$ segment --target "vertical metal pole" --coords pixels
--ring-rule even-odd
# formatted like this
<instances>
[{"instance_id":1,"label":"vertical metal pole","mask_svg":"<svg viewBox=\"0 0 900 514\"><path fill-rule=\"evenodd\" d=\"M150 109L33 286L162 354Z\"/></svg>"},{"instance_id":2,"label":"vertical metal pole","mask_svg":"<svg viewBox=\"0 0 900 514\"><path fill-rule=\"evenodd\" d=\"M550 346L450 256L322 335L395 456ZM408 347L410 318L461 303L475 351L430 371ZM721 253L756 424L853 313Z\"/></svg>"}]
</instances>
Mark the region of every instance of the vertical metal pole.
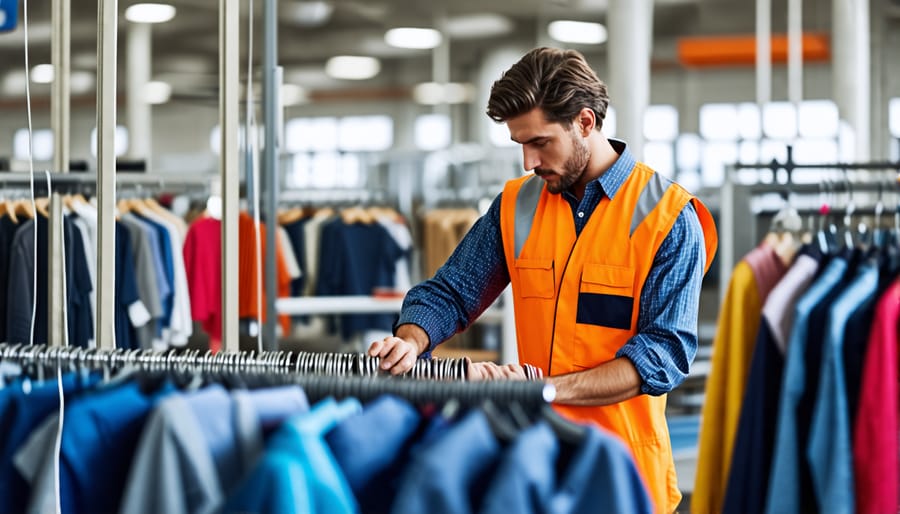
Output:
<instances>
[{"instance_id":1,"label":"vertical metal pole","mask_svg":"<svg viewBox=\"0 0 900 514\"><path fill-rule=\"evenodd\" d=\"M872 112L871 101L872 85L870 39L870 17L868 0L846 0L833 2L833 64L832 68L833 88L833 95L839 107L840 117L848 123L853 129L855 145L855 158L860 161L870 160L871 155L870 136Z\"/></svg>"},{"instance_id":2,"label":"vertical metal pole","mask_svg":"<svg viewBox=\"0 0 900 514\"><path fill-rule=\"evenodd\" d=\"M802 29L802 0L788 0L788 14L787 18L788 28L788 98L797 108L802 100L803 94Z\"/></svg>"},{"instance_id":3,"label":"vertical metal pole","mask_svg":"<svg viewBox=\"0 0 900 514\"><path fill-rule=\"evenodd\" d=\"M239 229L238 225L239 203L239 151L238 147L239 113L239 0L219 0L219 96L221 151L220 158L220 172L222 187L222 300L222 348L227 352L239 352L238 261Z\"/></svg>"},{"instance_id":4,"label":"vertical metal pole","mask_svg":"<svg viewBox=\"0 0 900 514\"><path fill-rule=\"evenodd\" d=\"M281 73L278 67L277 42L277 0L266 0L264 6L265 11L264 16L264 69L263 74L265 121L264 171L262 185L264 193L264 218L267 226L265 245L266 254L265 271L266 307L267 316L263 332L264 350L277 350L278 344L276 333L277 319L276 301L278 293L277 281L276 252L277 207L279 192L279 171L278 151L281 145L279 140L280 128L277 124L281 118L279 112L281 108L280 101Z\"/></svg>"},{"instance_id":5,"label":"vertical metal pole","mask_svg":"<svg viewBox=\"0 0 900 514\"><path fill-rule=\"evenodd\" d=\"M759 110L760 126L762 126L762 119L764 106L771 101L772 66L771 55L771 0L757 0L756 5L756 99Z\"/></svg>"},{"instance_id":6,"label":"vertical metal pole","mask_svg":"<svg viewBox=\"0 0 900 514\"><path fill-rule=\"evenodd\" d=\"M98 0L98 35L97 52L98 56L97 121L97 160L98 239L97 256L97 303L95 329L97 346L102 349L115 348L115 227L116 166L115 145L117 83L117 0Z\"/></svg>"},{"instance_id":7,"label":"vertical metal pole","mask_svg":"<svg viewBox=\"0 0 900 514\"><path fill-rule=\"evenodd\" d=\"M51 91L51 128L54 135L54 171L65 172L69 171L70 123L70 61L71 11L70 0L52 0L52 18L53 34L51 42L51 57L54 70L54 78Z\"/></svg>"},{"instance_id":8,"label":"vertical metal pole","mask_svg":"<svg viewBox=\"0 0 900 514\"><path fill-rule=\"evenodd\" d=\"M62 206L62 201L59 193L52 193L50 200L48 226L49 257L50 261L48 283L48 344L55 346L64 346L64 335L67 328L64 312L66 297L62 271L65 265L63 257L64 233Z\"/></svg>"},{"instance_id":9,"label":"vertical metal pole","mask_svg":"<svg viewBox=\"0 0 900 514\"><path fill-rule=\"evenodd\" d=\"M433 49L432 54L432 80L436 83L444 87L450 82L450 70L451 64L450 57L450 41L445 28L447 16L443 8L437 8L434 18L434 26L440 31L442 36L440 44ZM443 101L434 106L434 112L445 116L450 120L450 106L447 102Z\"/></svg>"},{"instance_id":10,"label":"vertical metal pole","mask_svg":"<svg viewBox=\"0 0 900 514\"><path fill-rule=\"evenodd\" d=\"M126 97L127 105L127 120L130 139L129 154L132 159L149 159L151 155L151 108L144 96L144 89L150 79L152 54L152 26L147 23L129 23L127 29L127 58L126 79L128 88Z\"/></svg>"}]
</instances>

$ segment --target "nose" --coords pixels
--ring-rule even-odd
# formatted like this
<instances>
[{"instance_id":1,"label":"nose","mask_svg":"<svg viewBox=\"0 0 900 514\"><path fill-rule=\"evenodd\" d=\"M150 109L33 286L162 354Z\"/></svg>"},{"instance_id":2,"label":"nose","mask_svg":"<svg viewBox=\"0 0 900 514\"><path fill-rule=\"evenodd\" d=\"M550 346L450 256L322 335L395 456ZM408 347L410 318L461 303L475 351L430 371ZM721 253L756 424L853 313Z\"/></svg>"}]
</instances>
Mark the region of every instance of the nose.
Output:
<instances>
[{"instance_id":1,"label":"nose","mask_svg":"<svg viewBox=\"0 0 900 514\"><path fill-rule=\"evenodd\" d=\"M523 146L523 166L526 171L530 171L536 168L540 167L541 162L537 151L527 149L527 147Z\"/></svg>"}]
</instances>

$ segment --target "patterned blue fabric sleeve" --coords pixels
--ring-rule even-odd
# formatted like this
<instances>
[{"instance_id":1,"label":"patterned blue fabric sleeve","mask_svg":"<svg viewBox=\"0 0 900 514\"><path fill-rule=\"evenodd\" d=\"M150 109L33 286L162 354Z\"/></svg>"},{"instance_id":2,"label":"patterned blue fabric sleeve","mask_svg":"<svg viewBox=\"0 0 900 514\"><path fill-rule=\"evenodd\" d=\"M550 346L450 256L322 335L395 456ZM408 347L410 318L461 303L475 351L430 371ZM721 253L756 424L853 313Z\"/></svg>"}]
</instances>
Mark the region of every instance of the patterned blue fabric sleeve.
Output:
<instances>
[{"instance_id":1,"label":"patterned blue fabric sleeve","mask_svg":"<svg viewBox=\"0 0 900 514\"><path fill-rule=\"evenodd\" d=\"M696 354L698 344L697 333L699 298L706 256L702 229L693 204L688 204L679 215L672 229L659 248L652 267L642 290L637 325L637 334L617 352L616 357L627 357L635 366L642 379L641 392L657 396L667 393L682 383L689 373L689 367Z\"/></svg>"},{"instance_id":2,"label":"patterned blue fabric sleeve","mask_svg":"<svg viewBox=\"0 0 900 514\"><path fill-rule=\"evenodd\" d=\"M424 329L430 338L430 350L456 333L464 330L485 310L493 303L510 281L506 266L500 226L500 194L494 200L487 213L476 222L443 266L438 269L434 276L411 289L406 296L396 327L402 324L412 323Z\"/></svg>"}]
</instances>

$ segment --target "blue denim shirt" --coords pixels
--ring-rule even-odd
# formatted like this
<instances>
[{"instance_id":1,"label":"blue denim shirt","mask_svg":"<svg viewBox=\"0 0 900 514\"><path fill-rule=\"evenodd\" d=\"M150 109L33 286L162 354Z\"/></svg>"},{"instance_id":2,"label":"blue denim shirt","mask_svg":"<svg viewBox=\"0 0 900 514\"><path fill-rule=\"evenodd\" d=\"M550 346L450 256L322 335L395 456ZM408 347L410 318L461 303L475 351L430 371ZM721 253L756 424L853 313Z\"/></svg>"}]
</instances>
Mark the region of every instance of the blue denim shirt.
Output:
<instances>
[{"instance_id":1,"label":"blue denim shirt","mask_svg":"<svg viewBox=\"0 0 900 514\"><path fill-rule=\"evenodd\" d=\"M697 349L697 327L699 296L706 255L702 229L694 207L688 204L659 248L641 294L636 334L617 353L617 357L627 357L635 366L642 379L642 393L654 395L665 394L685 380ZM498 195L485 215L480 218L434 277L412 288L405 298L397 325L408 323L419 325L429 335L432 347L465 329L497 298L510 281L505 259L500 226L500 195ZM589 183L580 202L569 192L562 193L572 208L576 232L580 233L604 195L613 199L635 165L636 160L621 141L610 140L620 157L601 177Z\"/></svg>"}]
</instances>

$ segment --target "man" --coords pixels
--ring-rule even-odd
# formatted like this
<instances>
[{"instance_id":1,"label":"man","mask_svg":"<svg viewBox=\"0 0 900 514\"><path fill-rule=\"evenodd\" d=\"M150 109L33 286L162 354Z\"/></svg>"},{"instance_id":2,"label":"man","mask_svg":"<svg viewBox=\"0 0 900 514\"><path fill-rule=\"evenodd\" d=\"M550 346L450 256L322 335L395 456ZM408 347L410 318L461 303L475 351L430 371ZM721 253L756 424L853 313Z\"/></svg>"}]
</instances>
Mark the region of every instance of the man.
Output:
<instances>
[{"instance_id":1,"label":"man","mask_svg":"<svg viewBox=\"0 0 900 514\"><path fill-rule=\"evenodd\" d=\"M408 292L394 336L371 344L370 355L383 357L383 367L394 373L406 372L419 356L472 323L494 301L508 283L512 283L520 362L536 365L557 389L556 408L572 420L595 423L619 435L629 445L658 510L672 513L680 501L665 414L665 394L684 381L697 349L697 319L701 280L714 255L717 239L712 217L704 205L680 187L635 160L622 142L606 139L601 129L608 105L607 90L578 51L538 48L528 53L492 85L487 113L494 121L506 123L512 139L523 146L524 168L534 173L509 181L484 217L480 218L437 274ZM489 363L471 368L479 378L523 378L521 365L499 366Z\"/></svg>"}]
</instances>

